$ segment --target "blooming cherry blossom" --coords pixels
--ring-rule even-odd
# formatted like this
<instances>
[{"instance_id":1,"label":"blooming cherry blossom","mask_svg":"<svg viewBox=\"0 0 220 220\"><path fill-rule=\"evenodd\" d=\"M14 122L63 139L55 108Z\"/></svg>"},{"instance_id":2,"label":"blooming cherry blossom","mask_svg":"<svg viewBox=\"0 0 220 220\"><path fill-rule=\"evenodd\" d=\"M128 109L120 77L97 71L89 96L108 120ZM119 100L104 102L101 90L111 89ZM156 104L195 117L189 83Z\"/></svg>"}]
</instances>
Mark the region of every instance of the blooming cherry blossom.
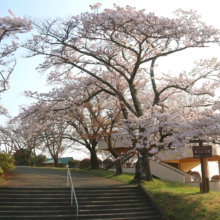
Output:
<instances>
[{"instance_id":1,"label":"blooming cherry blossom","mask_svg":"<svg viewBox=\"0 0 220 220\"><path fill-rule=\"evenodd\" d=\"M127 132L127 146L132 146L139 156L135 177L139 180L144 176L146 180L152 180L148 158L155 148L163 150L172 146L176 149L183 147L189 138L205 135L199 127L203 117L208 120L206 113L213 105L218 110L219 100L215 97L216 90L219 86L219 62L214 58L195 62L194 72L189 74L185 72L177 73L173 77L168 73L158 73L156 67L159 59L166 56L192 48L203 48L208 46L212 43L219 43L219 30L209 26L200 20L200 16L193 11L177 10L174 14L174 18L159 17L152 13L147 13L143 10L137 10L131 6L122 7L115 5L113 9L100 10L101 4L91 6L92 12L83 13L79 16L73 16L67 19L41 20L33 23L39 33L22 45L29 50L28 57L43 55L46 60L37 68L41 72L48 72L48 83L59 85L76 77L91 76L84 80L84 86L89 85L89 81L94 85L97 93L103 92L117 99L121 105L125 125L123 130ZM78 106L82 104L81 97L72 101ZM190 121L194 121L197 125L195 130L190 129ZM212 125L205 130L210 133L216 125ZM217 117L213 109L210 117ZM194 131L195 135L188 135L190 131Z\"/></svg>"},{"instance_id":2,"label":"blooming cherry blossom","mask_svg":"<svg viewBox=\"0 0 220 220\"><path fill-rule=\"evenodd\" d=\"M16 41L18 38L17 34L26 33L32 29L31 22L31 21L24 18L16 17L10 9L9 12L11 16L1 17L0 18L0 93L5 91L10 88L9 83L9 78L14 69L14 68L16 64L16 60L14 59L10 59L10 57L13 57L14 53L18 48L19 46L17 42ZM0 108L0 114L6 113L6 111L1 105ZM8 44L9 39L13 39L12 40L11 44Z\"/></svg>"}]
</instances>

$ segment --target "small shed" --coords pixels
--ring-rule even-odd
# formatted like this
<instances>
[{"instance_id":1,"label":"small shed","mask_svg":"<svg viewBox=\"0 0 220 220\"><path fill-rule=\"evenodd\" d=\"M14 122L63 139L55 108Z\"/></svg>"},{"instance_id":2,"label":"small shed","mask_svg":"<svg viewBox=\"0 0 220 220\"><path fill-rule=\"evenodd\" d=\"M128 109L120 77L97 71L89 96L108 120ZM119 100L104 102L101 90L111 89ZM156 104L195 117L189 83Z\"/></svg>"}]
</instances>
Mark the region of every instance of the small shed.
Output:
<instances>
[{"instance_id":1,"label":"small shed","mask_svg":"<svg viewBox=\"0 0 220 220\"><path fill-rule=\"evenodd\" d=\"M71 157L67 157L63 158L58 158L58 167L60 167L67 168L68 166L69 159L70 160L74 158ZM45 166L50 167L54 167L54 160L53 158L49 158L51 159L47 159L45 162L41 163Z\"/></svg>"}]
</instances>

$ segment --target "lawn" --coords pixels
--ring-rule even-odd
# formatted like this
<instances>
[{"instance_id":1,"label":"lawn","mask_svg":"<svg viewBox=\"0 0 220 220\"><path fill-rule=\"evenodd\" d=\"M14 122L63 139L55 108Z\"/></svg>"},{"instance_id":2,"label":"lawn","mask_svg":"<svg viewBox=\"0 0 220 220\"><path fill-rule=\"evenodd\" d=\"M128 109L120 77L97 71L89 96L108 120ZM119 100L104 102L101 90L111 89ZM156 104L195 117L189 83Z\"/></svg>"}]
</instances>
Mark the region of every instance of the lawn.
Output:
<instances>
[{"instance_id":1,"label":"lawn","mask_svg":"<svg viewBox=\"0 0 220 220\"><path fill-rule=\"evenodd\" d=\"M150 182L146 182L142 185L147 189L157 202L158 204L171 220L190 220L194 219L195 220L199 219L204 220L220 220L220 192L211 192L203 194L200 193L198 188L182 183L154 179L154 181L149 183Z\"/></svg>"},{"instance_id":2,"label":"lawn","mask_svg":"<svg viewBox=\"0 0 220 220\"><path fill-rule=\"evenodd\" d=\"M151 182L143 182L143 185L156 201L163 211L168 217L171 220L220 220L220 192L211 192L203 194L199 193L199 188L188 185L183 183L155 179ZM116 177L115 172L103 170L96 170L84 169L86 170L78 169L69 169L73 172L80 172L94 175L109 178L120 181L126 184L130 184L133 180L134 174L125 174L117 176ZM66 171L66 169L60 168L48 168L51 169L58 169Z\"/></svg>"}]
</instances>

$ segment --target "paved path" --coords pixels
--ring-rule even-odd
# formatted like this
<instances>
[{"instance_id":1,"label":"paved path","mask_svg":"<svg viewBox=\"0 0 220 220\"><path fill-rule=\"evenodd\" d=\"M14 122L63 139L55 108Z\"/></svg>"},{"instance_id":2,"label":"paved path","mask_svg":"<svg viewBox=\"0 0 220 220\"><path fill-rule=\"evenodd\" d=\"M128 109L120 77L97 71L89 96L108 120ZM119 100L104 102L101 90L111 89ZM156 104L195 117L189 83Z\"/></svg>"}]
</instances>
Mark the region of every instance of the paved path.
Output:
<instances>
[{"instance_id":1,"label":"paved path","mask_svg":"<svg viewBox=\"0 0 220 220\"><path fill-rule=\"evenodd\" d=\"M1 187L25 187L29 188L40 187L44 188L51 187L49 188L58 187L66 187L67 177L67 172L63 170L50 169L42 168L37 168L17 166L11 173L10 176L10 181L6 184ZM74 187L104 187L113 186L115 187L126 186L126 185L118 181L105 178L101 177L92 176L92 175L75 172L71 172Z\"/></svg>"}]
</instances>

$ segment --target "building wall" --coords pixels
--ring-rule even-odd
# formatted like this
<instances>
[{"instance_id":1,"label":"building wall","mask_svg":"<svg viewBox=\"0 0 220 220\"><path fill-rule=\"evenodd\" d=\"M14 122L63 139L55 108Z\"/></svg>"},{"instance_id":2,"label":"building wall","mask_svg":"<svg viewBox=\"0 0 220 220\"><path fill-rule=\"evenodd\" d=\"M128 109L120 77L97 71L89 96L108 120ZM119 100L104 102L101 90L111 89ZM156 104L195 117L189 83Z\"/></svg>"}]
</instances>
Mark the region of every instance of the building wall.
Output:
<instances>
[{"instance_id":1,"label":"building wall","mask_svg":"<svg viewBox=\"0 0 220 220\"><path fill-rule=\"evenodd\" d=\"M171 165L166 164L162 164L152 161L150 161L151 172L152 174L153 175L161 179L173 181L179 182L183 182L184 183L185 181L190 182L191 180L191 175L188 174L179 170L176 168L169 166ZM135 173L135 168L123 168L123 172L126 173ZM114 169L110 169L114 171L116 170Z\"/></svg>"},{"instance_id":2,"label":"building wall","mask_svg":"<svg viewBox=\"0 0 220 220\"><path fill-rule=\"evenodd\" d=\"M220 181L211 181L209 182L210 186L210 190L212 191L216 191L220 192ZM200 182L186 182L187 184L200 188Z\"/></svg>"}]
</instances>

